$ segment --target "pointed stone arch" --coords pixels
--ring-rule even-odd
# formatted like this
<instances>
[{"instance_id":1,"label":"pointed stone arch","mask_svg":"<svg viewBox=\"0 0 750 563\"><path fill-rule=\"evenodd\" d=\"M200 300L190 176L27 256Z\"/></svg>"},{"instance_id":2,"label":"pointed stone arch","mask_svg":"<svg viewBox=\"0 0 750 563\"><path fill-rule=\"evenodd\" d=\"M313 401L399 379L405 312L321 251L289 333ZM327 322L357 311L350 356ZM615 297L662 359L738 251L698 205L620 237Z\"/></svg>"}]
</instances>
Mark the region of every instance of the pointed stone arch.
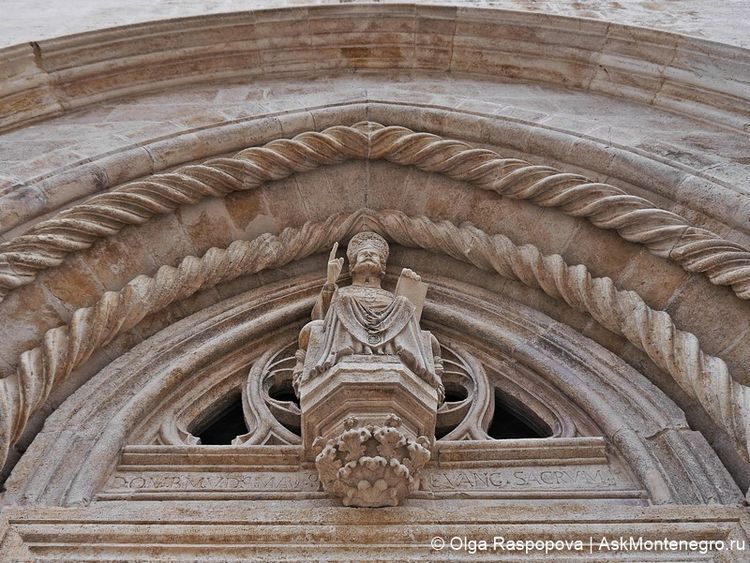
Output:
<instances>
[{"instance_id":1,"label":"pointed stone arch","mask_svg":"<svg viewBox=\"0 0 750 563\"><path fill-rule=\"evenodd\" d=\"M44 404L53 387L89 358L93 352L123 331L133 327L145 317L162 309L170 303L239 276L282 265L318 252L364 228L378 230L400 244L442 253L541 289L547 294L589 314L606 328L624 336L670 374L685 392L696 399L732 439L739 454L747 459L748 388L732 379L724 361L703 353L696 338L677 329L667 313L651 310L635 292L618 290L609 278L592 278L584 266L569 267L559 256L544 257L534 246L518 247L501 235L490 236L471 226L458 228L447 222L435 223L425 218L412 218L396 211L374 212L366 210L348 215L336 215L321 223L307 223L300 229L287 228L278 236L266 234L250 242L238 241L225 250L212 249L201 258L186 257L178 268L162 267L153 279L141 275L118 292L107 292L94 307L78 309L70 325L47 331L43 345L23 354L16 376L0 381L0 400L3 406L0 437L5 457L10 447L22 434L31 415Z\"/></svg>"},{"instance_id":2,"label":"pointed stone arch","mask_svg":"<svg viewBox=\"0 0 750 563\"><path fill-rule=\"evenodd\" d=\"M110 491L112 475L120 454L135 434L153 413L161 412L181 388L230 373L246 373L247 367L272 342L285 341L299 329L312 303L318 278L315 274L287 283L272 284L227 300L180 321L117 359L81 387L49 419L54 432L46 432L35 440L6 484L8 500L63 506L85 505L97 499L120 498ZM566 398L589 415L632 473L650 501L655 504L738 503L742 496L704 439L689 428L680 410L660 391L611 352L587 343L576 332L512 302L495 297L489 302L479 290L473 298L446 285L439 279L430 279L434 295L424 314L430 329L443 329L449 334L472 334L472 345L509 356L540 375ZM150 455L147 446L133 446L132 455ZM686 481L675 480L683 467L690 471ZM169 446L199 453L201 446ZM241 454L243 445L231 450ZM267 446L243 446L252 449Z\"/></svg>"},{"instance_id":3,"label":"pointed stone arch","mask_svg":"<svg viewBox=\"0 0 750 563\"><path fill-rule=\"evenodd\" d=\"M219 121L172 134L167 130L77 156L0 193L0 314L0 341L0 407L0 456L11 447L11 477L1 489L0 544L19 558L85 556L268 557L315 558L317 551L293 541L303 537L345 558L361 558L342 538L365 538L373 559L398 545L406 557L439 559L428 540L449 530L478 537L502 523L502 533L577 538L592 528L626 536L716 539L745 538L747 509L741 506L750 466L739 458L748 450L748 325L743 324L750 298L746 194L735 176L709 173L703 162L667 162L655 148L609 139L580 122L534 123L521 112L503 112L479 96L453 97L450 80L464 72L467 85L520 80L551 93L572 87L588 104L599 91L629 120L637 103L687 118L701 133L742 137L747 131L747 53L738 48L631 26L539 14L443 6L351 5L263 11L136 25L3 49L0 131L161 88L166 99L184 85L284 76L291 81L370 74L385 82L385 88L294 98L252 114L224 114ZM199 486L186 495L115 486L123 466L158 467L160 456L187 465L201 457L201 471L230 459L235 469L263 457L268 467L301 469L295 447L200 448L183 425L151 425L183 390L222 392L242 379L257 351L293 335L320 283L319 253L331 240L316 239L309 225L321 224L345 241L352 216L388 216L388 206L412 215L378 225L393 242L401 265L418 264L435 291L424 312L429 329L464 346L475 360L526 385L521 369L560 393L551 409L577 409L593 419L585 432L573 423L563 439L503 446L482 440L441 449L446 468L454 456L544 459L544 449L564 450L575 463L615 461L627 486L575 493L556 505L520 501L534 496L465 491L461 500L445 487L426 487L409 507L364 517L325 505L312 479L289 491L202 493ZM446 180L454 177L467 194L529 202L553 212L535 217L555 236L559 220L575 223L577 238L558 246L503 226L499 204L485 222L481 211L456 215L397 204L328 206L337 196L330 193L313 213L281 213L271 221L163 252L147 263L135 264L133 240L163 241L184 227L182 213L221 207L235 194L248 194L283 173L289 184L319 181L316 171L351 171L351 167L428 176L444 201L454 194ZM631 279L577 244L625 250ZM398 68L422 74L407 89L392 88ZM83 275L100 250L108 257L102 268ZM146 426L161 442L129 440ZM367 27L367 33L339 33L350 21ZM296 504L264 503L265 498L295 498ZM75 288L69 293L49 291L55 282ZM660 127L645 119L621 128ZM212 379L222 368L235 379ZM169 475L165 487L186 483ZM651 286L669 277L668 290ZM438 95L428 83L443 79ZM378 154L377 136L390 152ZM299 253L288 251L295 236Z\"/></svg>"},{"instance_id":4,"label":"pointed stone arch","mask_svg":"<svg viewBox=\"0 0 750 563\"><path fill-rule=\"evenodd\" d=\"M376 123L364 122L350 126L333 126L322 132L303 132L292 139L278 139L260 147L245 149L231 158L218 158L131 183L91 199L31 228L27 233L0 246L0 299L14 288L30 283L39 271L60 265L67 255L88 248L98 239L116 234L126 225L141 225L153 217L169 213L181 206L195 203L207 197L223 197L232 192L252 190L268 182L351 159L382 160L439 174L512 199L527 200L539 206L555 208L570 216L586 218L598 228L615 230L624 240L645 245L653 254L675 261L687 271L705 273L714 284L730 286L740 299L750 299L750 252L740 245L724 239L707 230L694 227L679 215L658 208L645 199L627 194L614 186L516 159L507 159L490 150L473 148L465 143L395 126L385 127Z\"/></svg>"}]
</instances>

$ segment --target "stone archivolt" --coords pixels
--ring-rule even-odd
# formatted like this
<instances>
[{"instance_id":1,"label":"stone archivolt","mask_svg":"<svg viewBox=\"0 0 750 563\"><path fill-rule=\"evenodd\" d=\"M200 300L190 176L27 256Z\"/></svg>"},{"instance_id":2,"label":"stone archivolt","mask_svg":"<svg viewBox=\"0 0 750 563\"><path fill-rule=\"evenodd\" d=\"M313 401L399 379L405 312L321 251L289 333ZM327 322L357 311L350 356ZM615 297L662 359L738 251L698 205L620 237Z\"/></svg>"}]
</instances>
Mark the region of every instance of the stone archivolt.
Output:
<instances>
[{"instance_id":1,"label":"stone archivolt","mask_svg":"<svg viewBox=\"0 0 750 563\"><path fill-rule=\"evenodd\" d=\"M417 504L386 512L354 529L350 511L327 510L314 478L302 490L274 491L242 476L278 472L310 476L297 445L281 446L273 428L259 425L245 444L201 448L185 423L237 390L242 375L262 364L297 327L309 290L301 276L226 300L223 288L189 299L196 293L241 276L294 263L364 229L377 231L402 246L397 253L423 257L407 247L433 251L537 289L567 307L510 283L504 287L541 299L541 309L580 319L578 310L640 349L678 384L688 399L658 373L659 386L675 391L681 404L699 403L749 462L749 388L732 379L724 360L704 354L698 339L674 325L688 308L675 292L677 316L650 308L640 295L544 252L544 246L517 246L491 225L485 230L386 211L362 210L303 225L301 218L277 236L267 234L154 270L134 263L117 275L104 296L95 288L77 302L53 294L48 276L7 304L12 329L43 315L38 305L17 322L12 315L33 292L49 292L68 323L39 336L51 320L3 351L2 364L18 371L0 382L0 465L12 444L28 442L43 411L54 410L5 485L0 544L52 559L82 548L93 557L204 555L229 558L244 536L264 558L279 547L279 532L315 545L324 534L330 544L359 535L371 550L418 543L420 558L430 537L462 522L483 530L502 522L527 535L554 530L580 534L581 522L570 528L570 513L593 525L610 522L620 534L662 531L709 538L739 537L746 512L736 487L703 436L690 430L681 410L621 358L541 313L511 302L508 294L464 291L458 280L438 279L424 320L467 347L490 370L485 353L529 371L592 420L592 434L569 429L568 438L519 444L481 442L480 408L454 435L477 443L443 443L428 463L427 444L402 434L395 424L355 423L321 451L319 469L325 487L357 505L416 492ZM14 110L2 127L160 85L326 69L365 68L425 68L519 78L618 94L718 122L741 133L748 99L741 90L745 53L696 40L608 24L459 8L344 8L336 7L142 26L21 46L8 53L15 70L0 105ZM509 199L524 201L590 222L733 291L737 298L750 300L750 252L717 227L714 234L616 187L413 130L362 123L301 135L136 182L95 197L34 226L26 234L0 245L0 298L104 238L200 201L257 188L268 182L348 160L382 160L450 178ZM447 489L464 479L466 468L512 475L526 457L552 464L536 474L539 484L555 461L614 470L573 490L505 490ZM95 353L153 329L146 317L175 304L183 316L181 301L200 310L118 357L85 383ZM174 502L148 504L148 492L110 484L116 472L126 485L151 470L155 491ZM61 189L33 192L52 196L33 209L53 213L59 191L68 202L84 193L79 185L59 185ZM693 194L733 204L702 184L672 200L693 206ZM330 116L323 121L307 116L292 131L360 120ZM189 241L201 250L175 251L162 263L229 243L231 235L220 242ZM368 33L341 33L341 23L356 13ZM732 349L714 343L708 330L702 345L730 361ZM417 117L396 123L450 129L410 109ZM252 144L243 138L231 147L207 144L210 154L226 154ZM383 467L381 479L361 479L356 470L363 465ZM244 481L245 497L207 476ZM556 216L578 236L592 233L588 225ZM437 479L418 492L415 476L423 468ZM178 410L181 391L199 397L192 409ZM737 470L738 459L717 441L727 468ZM293 508L259 501L272 498L302 500ZM330 57L319 68L321 49L338 49L345 57ZM742 307L728 291L713 289L712 296ZM631 263L644 283L646 255ZM499 509L499 498L523 505L522 511ZM215 44L217 30L243 41ZM519 498L557 499L561 503L517 503ZM146 174L154 155L140 144ZM691 290L705 281L691 278L679 289ZM131 253L110 253L120 266ZM148 427L150 442L132 443ZM526 381L511 369L509 379L522 386ZM611 336L599 327L590 328L603 341ZM157 327L173 318L166 312L154 321ZM679 503L675 510L645 505ZM80 385L58 408L55 401ZM304 272L311 260L287 270ZM149 41L128 41L134 31ZM454 500L484 498L480 504ZM481 276L470 268L460 276ZM709 440L727 440L722 431Z\"/></svg>"},{"instance_id":2,"label":"stone archivolt","mask_svg":"<svg viewBox=\"0 0 750 563\"><path fill-rule=\"evenodd\" d=\"M489 235L471 226L458 227L446 221L437 223L423 217L413 218L396 211L365 211L336 215L321 223L307 223L299 228L287 228L277 236L265 234L251 241L236 241L225 250L211 249L202 258L186 257L177 268L162 266L155 277L139 276L118 292L108 292L94 306L77 310L70 324L48 331L41 346L22 354L16 375L0 381L0 454L5 461L10 446L18 439L32 413L41 407L52 389L96 350L149 315L176 301L221 282L268 268L275 268L328 248L334 243L363 230L374 230L402 245L443 253L478 267L524 283L589 314L609 330L622 335L647 354L660 367L667 371L690 397L695 398L728 434L742 457L748 460L748 432L750 400L748 388L732 379L724 362L720 359L703 353L695 336L677 329L668 313L651 309L635 292L618 290L610 278L593 278L584 265L568 266L560 256L544 256L533 246L516 246L503 235Z\"/></svg>"},{"instance_id":3,"label":"stone archivolt","mask_svg":"<svg viewBox=\"0 0 750 563\"><path fill-rule=\"evenodd\" d=\"M206 81L242 77L249 82L276 76L306 76L345 71L392 69L447 72L552 84L611 95L710 119L729 129L744 131L748 103L745 85L748 73L742 49L697 38L585 18L559 17L543 11L525 12L523 2L516 2L514 11L450 6L418 6L411 4L322 5L232 13L170 21L157 21L51 39L4 49L3 75L8 77L0 99L0 129L13 128L29 120L63 113L119 97ZM340 33L355 21L367 26L368 33ZM332 52L352 53L356 56L329 57ZM630 48L633 42L648 46L648 50ZM206 40L214 37L231 38L230 42ZM622 14L618 5L608 14ZM300 21L300 25L289 26L289 21ZM689 28L695 30L696 21L691 20ZM706 64L707 59L722 64Z\"/></svg>"},{"instance_id":4,"label":"stone archivolt","mask_svg":"<svg viewBox=\"0 0 750 563\"><path fill-rule=\"evenodd\" d=\"M532 165L520 159L507 159L490 150L473 148L468 144L400 127L364 122L351 127L335 126L320 132L305 132L291 139L274 140L262 147L249 148L230 158L218 158L131 183L91 199L31 228L27 233L0 246L0 299L13 289L31 282L40 271L59 265L67 255L90 247L97 239L115 234L125 226L142 224L155 216L169 213L181 206L195 203L206 197L222 197L234 191L244 191L302 172L352 159L383 160L440 174L513 199L529 201L543 207L557 208L570 216L588 218L596 227L616 230L624 240L645 245L655 255L676 261L687 271L705 273L714 284L730 286L738 297L750 300L750 253L743 247L704 229L692 227L683 217L656 207L645 199L630 195L609 184L593 182L583 176L561 172L551 167Z\"/></svg>"},{"instance_id":5,"label":"stone archivolt","mask_svg":"<svg viewBox=\"0 0 750 563\"><path fill-rule=\"evenodd\" d=\"M195 430L218 413L216 407L240 388L252 364L263 361L264 349L279 350L293 338L312 304L311 294L320 284L319 276L304 275L260 287L198 311L155 335L100 370L48 418L48 430L37 436L7 481L7 503L66 506L92 503L104 511L113 506L100 500L213 499L237 499L239 494L219 485L211 493L194 484L191 497L167 484L153 492L124 488L112 492L112 470L119 456L118 472L141 483L150 476L162 482L185 472L199 481L211 471L211 482L246 471L301 471L308 476L310 465L301 465L300 446L155 446L165 416L176 411L184 429ZM440 276L430 277L431 295L424 321L442 339L465 347L493 372L493 384L508 376L522 386L537 380L559 399L549 406L576 417L576 437L544 440L436 442L435 462L454 482L466 461L482 461L486 467L500 467L513 478L515 460L529 465L529 452L534 460L563 457L575 465L592 456L579 449L582 443L598 442L595 465L606 465L610 454L620 457L635 478L627 492L616 486L596 493L596 499L648 499L655 504L674 503L694 505L716 502L735 505L742 496L702 435L690 430L683 414L673 402L619 357L563 325L549 324L549 319L502 295L495 295L478 287L471 293ZM435 481L415 496L422 501L464 497L460 489L451 493ZM497 378L498 361L531 371L532 378L509 371ZM478 498L513 498L514 493L502 487ZM256 487L250 482L241 499L258 500ZM323 498L306 487L293 498ZM517 395L535 413L542 413L535 401ZM673 473L688 470L691 478L675 482ZM285 492L265 489L274 498L291 498ZM444 491L433 498L434 486ZM139 501L134 513L145 510Z\"/></svg>"}]
</instances>

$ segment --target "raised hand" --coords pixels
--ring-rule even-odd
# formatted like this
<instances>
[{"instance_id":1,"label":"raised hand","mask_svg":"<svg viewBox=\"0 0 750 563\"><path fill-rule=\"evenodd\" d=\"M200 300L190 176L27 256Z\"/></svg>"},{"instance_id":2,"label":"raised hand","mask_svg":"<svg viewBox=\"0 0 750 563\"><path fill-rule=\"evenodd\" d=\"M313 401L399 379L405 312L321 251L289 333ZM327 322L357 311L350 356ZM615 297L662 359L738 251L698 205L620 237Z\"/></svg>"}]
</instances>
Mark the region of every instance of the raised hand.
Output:
<instances>
[{"instance_id":1,"label":"raised hand","mask_svg":"<svg viewBox=\"0 0 750 563\"><path fill-rule=\"evenodd\" d=\"M327 277L326 284L334 284L338 279L343 268L344 260L343 258L336 258L336 254L338 247L338 242L335 242L329 256L329 260L327 266Z\"/></svg>"}]
</instances>

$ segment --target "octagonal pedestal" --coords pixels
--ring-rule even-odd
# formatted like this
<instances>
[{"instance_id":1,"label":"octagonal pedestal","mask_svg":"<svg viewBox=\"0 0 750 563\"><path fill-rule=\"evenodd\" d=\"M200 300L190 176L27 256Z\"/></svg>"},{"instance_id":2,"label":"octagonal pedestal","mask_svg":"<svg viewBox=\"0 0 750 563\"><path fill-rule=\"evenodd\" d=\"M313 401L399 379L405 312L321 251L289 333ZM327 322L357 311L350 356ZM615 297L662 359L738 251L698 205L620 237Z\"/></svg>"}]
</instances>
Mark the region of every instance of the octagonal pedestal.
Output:
<instances>
[{"instance_id":1,"label":"octagonal pedestal","mask_svg":"<svg viewBox=\"0 0 750 563\"><path fill-rule=\"evenodd\" d=\"M303 383L300 388L300 403L302 415L302 434L305 457L309 460L314 459L313 443L318 437L329 438L341 435L345 430L345 421L351 417L356 418L359 426L383 426L393 414L401 420L400 430L406 437L416 440L419 436L434 437L438 397L436 390L406 367L397 356L371 355L354 355L342 359L328 371Z\"/></svg>"}]
</instances>

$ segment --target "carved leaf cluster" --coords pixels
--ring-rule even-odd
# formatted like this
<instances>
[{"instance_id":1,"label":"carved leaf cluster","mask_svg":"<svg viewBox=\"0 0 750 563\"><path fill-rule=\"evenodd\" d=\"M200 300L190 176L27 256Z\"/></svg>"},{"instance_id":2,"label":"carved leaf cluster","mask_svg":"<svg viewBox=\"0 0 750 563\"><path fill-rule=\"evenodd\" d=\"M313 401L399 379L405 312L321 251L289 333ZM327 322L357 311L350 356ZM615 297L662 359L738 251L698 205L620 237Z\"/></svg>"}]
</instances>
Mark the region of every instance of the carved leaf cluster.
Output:
<instances>
[{"instance_id":1,"label":"carved leaf cluster","mask_svg":"<svg viewBox=\"0 0 750 563\"><path fill-rule=\"evenodd\" d=\"M405 435L399 430L400 422L397 417L391 417L384 426L371 425L350 427L337 437L328 440L316 457L316 464L323 487L328 493L342 499L344 506L374 507L396 506L409 494L417 490L419 486L419 472L431 458L429 441L424 435L415 440Z\"/></svg>"}]
</instances>

